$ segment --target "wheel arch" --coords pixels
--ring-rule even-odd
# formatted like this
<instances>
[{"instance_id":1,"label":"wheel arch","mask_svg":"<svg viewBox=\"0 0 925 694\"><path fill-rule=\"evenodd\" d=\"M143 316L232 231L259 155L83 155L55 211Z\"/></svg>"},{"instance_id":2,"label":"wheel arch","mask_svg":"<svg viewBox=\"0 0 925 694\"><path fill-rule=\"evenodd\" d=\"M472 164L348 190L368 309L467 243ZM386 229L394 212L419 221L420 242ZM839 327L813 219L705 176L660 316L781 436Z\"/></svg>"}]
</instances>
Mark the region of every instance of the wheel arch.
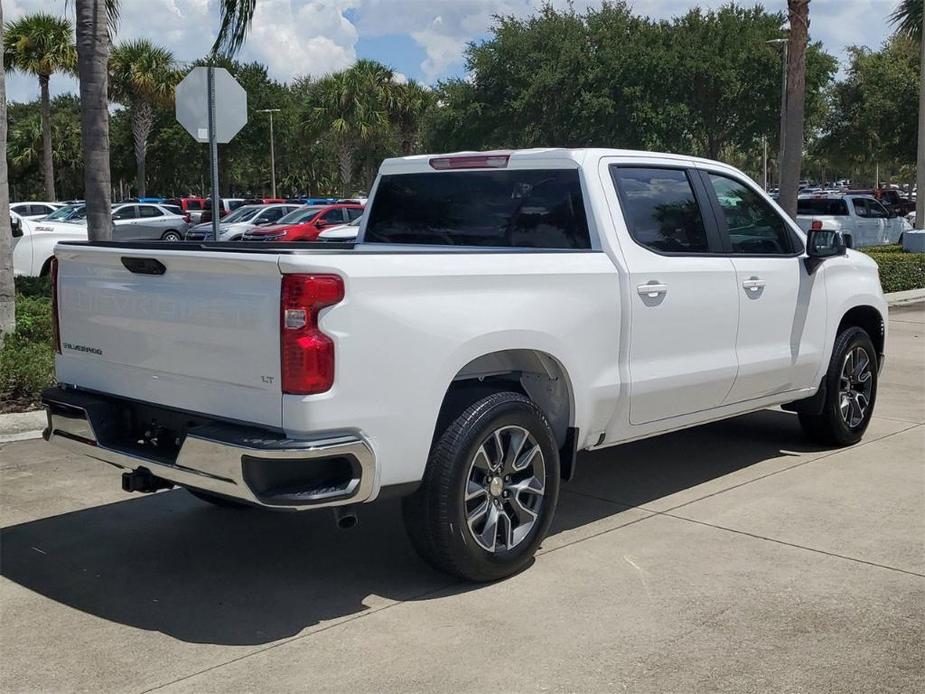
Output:
<instances>
[{"instance_id":1,"label":"wheel arch","mask_svg":"<svg viewBox=\"0 0 925 694\"><path fill-rule=\"evenodd\" d=\"M574 460L577 448L578 432L575 423L575 397L573 384L567 370L560 360L543 350L519 348L491 352L472 359L455 374L445 391L434 431L434 439L454 419L474 402L492 393L507 390L521 393L536 403L548 419L560 451L560 465L563 478L570 479L574 471Z\"/></svg>"},{"instance_id":2,"label":"wheel arch","mask_svg":"<svg viewBox=\"0 0 925 694\"><path fill-rule=\"evenodd\" d=\"M886 327L885 318L875 306L865 304L852 307L844 313L837 328L836 335L840 334L843 330L849 327L858 327L864 329L870 337L877 353L878 362L882 361L885 347L885 333Z\"/></svg>"}]
</instances>

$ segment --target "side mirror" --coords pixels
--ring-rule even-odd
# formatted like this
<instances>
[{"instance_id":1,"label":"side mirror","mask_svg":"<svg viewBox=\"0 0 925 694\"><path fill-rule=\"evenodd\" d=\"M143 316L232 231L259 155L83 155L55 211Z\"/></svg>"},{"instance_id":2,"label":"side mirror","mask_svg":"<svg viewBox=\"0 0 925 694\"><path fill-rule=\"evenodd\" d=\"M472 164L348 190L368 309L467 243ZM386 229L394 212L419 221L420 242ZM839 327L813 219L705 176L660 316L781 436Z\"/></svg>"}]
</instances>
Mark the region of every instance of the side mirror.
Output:
<instances>
[{"instance_id":1,"label":"side mirror","mask_svg":"<svg viewBox=\"0 0 925 694\"><path fill-rule=\"evenodd\" d=\"M11 218L11 233L13 238L18 238L23 236L22 226L20 220Z\"/></svg>"},{"instance_id":2,"label":"side mirror","mask_svg":"<svg viewBox=\"0 0 925 694\"><path fill-rule=\"evenodd\" d=\"M808 273L812 274L823 261L829 258L846 255L848 246L847 239L841 232L831 229L813 228L808 232L806 246L807 257L805 261Z\"/></svg>"}]
</instances>

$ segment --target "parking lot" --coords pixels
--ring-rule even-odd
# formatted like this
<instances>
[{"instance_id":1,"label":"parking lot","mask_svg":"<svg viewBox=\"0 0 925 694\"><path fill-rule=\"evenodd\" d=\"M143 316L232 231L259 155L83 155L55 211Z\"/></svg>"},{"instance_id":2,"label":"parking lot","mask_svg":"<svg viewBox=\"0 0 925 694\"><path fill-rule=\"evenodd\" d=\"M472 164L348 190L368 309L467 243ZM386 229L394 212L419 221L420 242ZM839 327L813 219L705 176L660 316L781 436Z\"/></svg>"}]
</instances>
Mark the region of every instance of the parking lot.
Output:
<instances>
[{"instance_id":1,"label":"parking lot","mask_svg":"<svg viewBox=\"0 0 925 694\"><path fill-rule=\"evenodd\" d=\"M418 559L405 538L397 502L387 502L363 509L357 529L337 531L329 513L281 514L213 509L180 490L139 497L120 492L118 471L88 459L67 456L38 440L0 445L0 594L3 691L448 691L923 691L925 680L925 304L891 311L889 354L873 422L861 445L830 451L806 443L792 414L770 410L580 457L577 480L565 485L555 526L530 570L494 585L465 585L432 571Z\"/></svg>"}]
</instances>

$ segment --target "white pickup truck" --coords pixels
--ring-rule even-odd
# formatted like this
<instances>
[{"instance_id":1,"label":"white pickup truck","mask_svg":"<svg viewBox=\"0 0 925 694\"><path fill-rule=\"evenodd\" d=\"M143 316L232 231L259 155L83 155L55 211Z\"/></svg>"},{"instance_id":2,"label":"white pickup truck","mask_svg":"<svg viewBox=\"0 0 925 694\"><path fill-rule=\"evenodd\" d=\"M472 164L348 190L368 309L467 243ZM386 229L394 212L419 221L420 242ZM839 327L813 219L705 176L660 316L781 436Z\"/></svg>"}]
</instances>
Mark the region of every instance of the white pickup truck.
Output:
<instances>
[{"instance_id":1,"label":"white pickup truck","mask_svg":"<svg viewBox=\"0 0 925 694\"><path fill-rule=\"evenodd\" d=\"M838 231L845 236L850 236L852 245L857 248L900 243L904 232L913 228L903 217L891 212L872 196L868 195L847 194L845 195L820 195L800 196L797 203L797 223L803 230L809 230L814 223L819 226Z\"/></svg>"},{"instance_id":2,"label":"white pickup truck","mask_svg":"<svg viewBox=\"0 0 925 694\"><path fill-rule=\"evenodd\" d=\"M399 494L414 547L435 566L470 580L493 580L526 567L551 524L561 481L574 474L576 451L602 448L780 404L796 412L809 435L834 446L858 442L871 419L884 352L887 310L874 261L847 248L835 230L803 232L744 174L724 164L689 157L615 150L537 150L402 157L383 162L355 244L65 242L57 246L54 275L58 386L45 392L49 441L123 468L123 488L143 493L177 485L214 504L293 510L333 507L342 527L356 522L355 505Z\"/></svg>"}]
</instances>

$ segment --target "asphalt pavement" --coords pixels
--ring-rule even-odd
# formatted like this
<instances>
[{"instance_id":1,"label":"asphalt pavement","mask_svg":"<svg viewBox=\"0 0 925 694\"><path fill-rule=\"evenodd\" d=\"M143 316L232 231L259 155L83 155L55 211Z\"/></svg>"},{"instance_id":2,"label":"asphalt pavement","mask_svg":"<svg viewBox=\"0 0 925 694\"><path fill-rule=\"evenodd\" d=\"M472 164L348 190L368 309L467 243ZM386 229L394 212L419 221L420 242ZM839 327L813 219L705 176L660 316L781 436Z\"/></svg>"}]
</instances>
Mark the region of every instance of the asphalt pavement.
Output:
<instances>
[{"instance_id":1,"label":"asphalt pavement","mask_svg":"<svg viewBox=\"0 0 925 694\"><path fill-rule=\"evenodd\" d=\"M889 350L874 419L862 443L832 451L807 442L792 414L769 410L579 457L578 478L564 486L556 523L532 567L512 579L485 586L466 585L430 569L416 557L404 535L397 502L362 508L357 529L337 531L330 513L283 514L215 509L178 490L143 496L121 493L118 470L34 440L0 444L0 689L4 692L54 691L199 692L567 691L582 692L925 692L925 303L891 310Z\"/></svg>"}]
</instances>

